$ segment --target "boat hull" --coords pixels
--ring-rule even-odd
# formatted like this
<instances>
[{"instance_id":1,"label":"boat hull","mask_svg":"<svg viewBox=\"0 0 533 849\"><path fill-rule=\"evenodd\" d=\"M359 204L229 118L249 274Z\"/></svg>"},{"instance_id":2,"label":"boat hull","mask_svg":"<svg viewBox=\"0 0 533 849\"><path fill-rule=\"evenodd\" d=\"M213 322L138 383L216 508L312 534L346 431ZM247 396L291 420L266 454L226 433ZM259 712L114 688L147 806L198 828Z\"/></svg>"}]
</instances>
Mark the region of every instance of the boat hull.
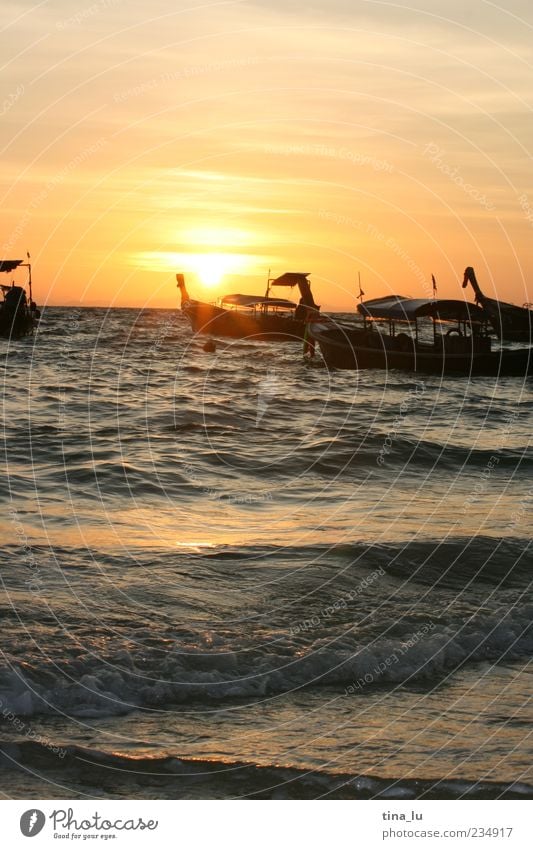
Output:
<instances>
[{"instance_id":1,"label":"boat hull","mask_svg":"<svg viewBox=\"0 0 533 849\"><path fill-rule=\"evenodd\" d=\"M273 314L257 316L248 315L235 311L225 309L205 303L191 301L181 307L190 322L193 332L240 339L245 338L261 341L293 342L303 340L305 328L305 323L291 317Z\"/></svg>"},{"instance_id":2,"label":"boat hull","mask_svg":"<svg viewBox=\"0 0 533 849\"><path fill-rule=\"evenodd\" d=\"M20 338L27 335L32 335L34 328L34 321L32 316L26 310L22 311L18 311L14 313L3 306L0 310L0 338L13 339Z\"/></svg>"},{"instance_id":3,"label":"boat hull","mask_svg":"<svg viewBox=\"0 0 533 849\"><path fill-rule=\"evenodd\" d=\"M533 358L532 349L491 351L475 350L480 340L464 339L449 342L448 350L444 344L441 350L437 350L431 345L412 345L406 350L395 349L396 340L374 331L345 329L336 327L329 328L312 326L311 335L318 343L327 367L335 369L365 369L398 370L437 375L478 376L524 376L533 372Z\"/></svg>"}]
</instances>

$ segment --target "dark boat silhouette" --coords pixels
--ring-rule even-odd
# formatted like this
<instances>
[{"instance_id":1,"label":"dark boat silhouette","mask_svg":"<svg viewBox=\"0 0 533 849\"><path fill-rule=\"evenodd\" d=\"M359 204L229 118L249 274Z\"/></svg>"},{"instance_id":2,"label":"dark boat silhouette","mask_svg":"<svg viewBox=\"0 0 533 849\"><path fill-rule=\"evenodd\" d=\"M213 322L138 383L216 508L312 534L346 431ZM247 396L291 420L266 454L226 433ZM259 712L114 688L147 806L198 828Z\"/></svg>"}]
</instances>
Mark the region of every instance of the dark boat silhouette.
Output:
<instances>
[{"instance_id":1,"label":"dark boat silhouette","mask_svg":"<svg viewBox=\"0 0 533 849\"><path fill-rule=\"evenodd\" d=\"M308 278L310 273L288 272L277 278L268 280L266 295L254 295L234 294L225 296L218 305L211 304L191 299L187 290L183 273L176 275L177 283L181 296L181 308L189 320L193 331L197 333L225 336L235 338L250 338L261 341L297 341L304 338L307 318L311 311L318 313L319 307L315 304ZM300 300L298 304L288 300L270 296L271 287L287 287L292 288L297 286L300 292Z\"/></svg>"},{"instance_id":2,"label":"dark boat silhouette","mask_svg":"<svg viewBox=\"0 0 533 849\"><path fill-rule=\"evenodd\" d=\"M523 376L533 371L533 356L531 348L513 350L492 350L484 311L477 305L457 300L424 300L394 295L364 302L357 307L363 319L362 324L340 324L328 318L314 320L310 326L310 334L318 343L327 367L339 369L396 369L438 375L489 376L494 375ZM375 321L388 322L388 333L375 330ZM406 333L404 329L411 329L415 335ZM396 333L398 324L402 332ZM442 333L442 327L449 328Z\"/></svg>"},{"instance_id":3,"label":"dark boat silhouette","mask_svg":"<svg viewBox=\"0 0 533 849\"><path fill-rule=\"evenodd\" d=\"M475 293L475 300L486 312L490 322L497 336L504 341L524 342L531 343L532 339L533 317L533 312L525 306L521 307L491 298L484 295L480 288L473 267L467 267L464 272L463 289L470 283Z\"/></svg>"},{"instance_id":4,"label":"dark boat silhouette","mask_svg":"<svg viewBox=\"0 0 533 849\"><path fill-rule=\"evenodd\" d=\"M30 258L28 253L28 263L21 260L0 260L0 272L8 274L19 268L28 268L28 279L26 285L17 285L13 282L9 285L0 285L0 289L4 298L0 304L0 336L6 338L18 338L32 333L35 325L40 315L32 296L32 286Z\"/></svg>"}]
</instances>

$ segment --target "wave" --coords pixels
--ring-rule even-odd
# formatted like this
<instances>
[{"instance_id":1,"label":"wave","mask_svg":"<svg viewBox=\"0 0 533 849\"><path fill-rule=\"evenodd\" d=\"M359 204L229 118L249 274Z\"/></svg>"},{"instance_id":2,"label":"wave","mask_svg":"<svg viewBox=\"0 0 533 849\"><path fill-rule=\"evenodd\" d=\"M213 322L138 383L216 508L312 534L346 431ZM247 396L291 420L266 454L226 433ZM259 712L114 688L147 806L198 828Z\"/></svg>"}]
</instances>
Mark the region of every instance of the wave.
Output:
<instances>
[{"instance_id":1,"label":"wave","mask_svg":"<svg viewBox=\"0 0 533 849\"><path fill-rule=\"evenodd\" d=\"M356 436L339 436L330 440L329 445L303 444L294 460L300 470L303 461L312 471L325 473L329 476L364 467L386 466L389 471L391 467L415 467L430 471L436 469L449 469L459 474L490 467L496 479L504 471L513 470L515 474L530 472L533 467L533 450L528 446L501 449L496 443L494 449L476 449L469 447L425 440L406 435L401 436L393 431L369 432Z\"/></svg>"},{"instance_id":2,"label":"wave","mask_svg":"<svg viewBox=\"0 0 533 849\"><path fill-rule=\"evenodd\" d=\"M155 571L162 579L168 570L183 566L188 573L190 567L197 577L204 570L208 576L210 567L220 563L251 565L268 569L271 564L278 578L280 562L303 578L310 568L334 569L337 580L345 581L340 589L349 593L367 571L381 569L389 576L436 587L464 588L473 583L526 588L531 581L531 539L527 537L505 537L478 534L474 536L451 535L444 539L419 536L414 539L397 539L384 544L368 541L296 544L267 544L260 542L228 544L183 543L179 553L164 548L128 546L128 555L94 546L89 549L57 545L32 544L32 553L42 564L59 563L61 571L83 567L93 567L97 560L105 569L117 569L124 573L130 568L146 567L152 575ZM21 562L19 545L5 544L0 552L0 566L4 582L21 579L16 567ZM233 571L228 571L227 577L234 587L235 577ZM217 581L224 581L224 573L218 572Z\"/></svg>"},{"instance_id":3,"label":"wave","mask_svg":"<svg viewBox=\"0 0 533 849\"><path fill-rule=\"evenodd\" d=\"M120 433L121 442L127 455L131 440L147 439L149 460L143 465L125 459L105 462L106 456L116 456L116 450L99 435L100 442L90 449L89 461L86 453L82 464L76 463L79 437L74 440L71 448L64 444L64 468L51 465L38 473L42 486L63 482L66 475L72 484L86 485L97 481L106 494L133 490L137 494L169 495L179 492L182 484L184 467L188 466L207 474L216 473L219 485L228 485L237 478L242 482L268 478L274 481L292 481L294 486L305 477L305 490L309 492L309 475L313 476L315 492L320 495L326 479L328 491L333 482L340 483L352 479L357 481L371 473L370 483L401 474L401 480L407 482L407 474L431 473L430 484L440 472L453 470L454 477L472 490L476 486L484 492L499 491L503 479L507 487L510 474L513 482L528 481L533 467L533 455L530 449L499 451L495 462L491 450L472 450L403 438L395 440L389 452L386 443L387 435L368 437L359 443L346 445L346 440L289 441L275 447L261 441L261 427L256 429L256 444L247 446L238 444L240 426L236 418L219 416L217 421L207 425L191 418L165 425L164 432L170 441L177 436L194 440L186 461L179 461L160 445L150 458L149 452L154 438L149 432ZM49 455L33 450L33 460L49 460ZM419 488L420 482L413 479L412 486ZM208 436L204 446L202 435Z\"/></svg>"},{"instance_id":4,"label":"wave","mask_svg":"<svg viewBox=\"0 0 533 849\"><path fill-rule=\"evenodd\" d=\"M129 794L134 798L148 797L201 799L232 798L292 800L296 799L471 799L533 799L533 786L520 781L505 782L423 777L409 779L308 770L276 765L263 765L247 762L183 758L178 756L154 757L132 757L86 748L20 741L13 743L0 743L0 769L9 770L20 769L40 780L47 779L52 783L57 773L61 787L75 790L93 798L115 798ZM114 782L111 791L105 789L111 776ZM10 786L16 786L16 779L11 779Z\"/></svg>"},{"instance_id":5,"label":"wave","mask_svg":"<svg viewBox=\"0 0 533 849\"><path fill-rule=\"evenodd\" d=\"M167 631L158 642L149 631L143 641L123 646L105 656L98 655L99 637L92 646L87 636L83 654L73 660L65 658L55 663L14 662L0 670L0 721L10 715L61 714L82 717L123 715L138 709L155 710L182 703L220 703L237 700L252 702L288 694L305 688L332 687L348 698L363 698L376 687L396 688L413 685L433 686L467 664L510 662L533 654L533 606L524 606L519 610L502 610L501 614L481 614L453 623L435 619L423 621L416 615L362 641L357 624L346 625L330 634L328 621L303 620L284 631L279 630L249 639L211 634L208 629L177 634L173 643Z\"/></svg>"},{"instance_id":6,"label":"wave","mask_svg":"<svg viewBox=\"0 0 533 849\"><path fill-rule=\"evenodd\" d=\"M236 547L221 545L200 551L192 550L188 556L197 561L249 560L264 563L283 560L296 566L301 562L308 564L332 562L342 568L343 563L371 570L382 568L387 574L427 585L460 588L474 582L480 582L502 586L522 586L531 580L531 539L522 537L506 538L497 536L478 535L474 536L451 536L446 539L409 539L386 543L354 543L312 544L303 546L243 545Z\"/></svg>"}]
</instances>

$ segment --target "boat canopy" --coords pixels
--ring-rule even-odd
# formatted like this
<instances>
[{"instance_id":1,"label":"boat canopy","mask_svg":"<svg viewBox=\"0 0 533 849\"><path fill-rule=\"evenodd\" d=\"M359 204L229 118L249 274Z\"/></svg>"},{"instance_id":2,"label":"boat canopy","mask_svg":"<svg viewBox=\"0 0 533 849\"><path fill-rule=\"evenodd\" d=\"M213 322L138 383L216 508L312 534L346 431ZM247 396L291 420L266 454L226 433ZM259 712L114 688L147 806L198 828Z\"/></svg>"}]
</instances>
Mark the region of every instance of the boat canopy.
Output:
<instances>
[{"instance_id":1,"label":"boat canopy","mask_svg":"<svg viewBox=\"0 0 533 849\"><path fill-rule=\"evenodd\" d=\"M0 272L4 272L8 273L12 271L23 263L23 260L4 260L0 262Z\"/></svg>"},{"instance_id":2,"label":"boat canopy","mask_svg":"<svg viewBox=\"0 0 533 849\"><path fill-rule=\"evenodd\" d=\"M307 279L311 273L286 272L280 276L269 281L272 286L286 286L293 287L303 282L309 283Z\"/></svg>"},{"instance_id":3,"label":"boat canopy","mask_svg":"<svg viewBox=\"0 0 533 849\"><path fill-rule=\"evenodd\" d=\"M358 312L366 318L378 320L382 319L409 322L416 322L417 318L428 317L443 321L465 321L477 323L481 323L486 320L485 312L479 307L474 304L461 300L405 298L397 295L386 297L364 302L358 305Z\"/></svg>"},{"instance_id":4,"label":"boat canopy","mask_svg":"<svg viewBox=\"0 0 533 849\"><path fill-rule=\"evenodd\" d=\"M18 286L0 284L0 290L5 294L11 291L15 291L20 292L24 291L24 287L17 285Z\"/></svg>"},{"instance_id":5,"label":"boat canopy","mask_svg":"<svg viewBox=\"0 0 533 849\"><path fill-rule=\"evenodd\" d=\"M222 305L231 305L245 307L254 307L266 305L273 307L281 307L294 309L296 305L292 302L285 299L271 298L267 298L263 295L253 295L233 294L225 296L222 300Z\"/></svg>"}]
</instances>

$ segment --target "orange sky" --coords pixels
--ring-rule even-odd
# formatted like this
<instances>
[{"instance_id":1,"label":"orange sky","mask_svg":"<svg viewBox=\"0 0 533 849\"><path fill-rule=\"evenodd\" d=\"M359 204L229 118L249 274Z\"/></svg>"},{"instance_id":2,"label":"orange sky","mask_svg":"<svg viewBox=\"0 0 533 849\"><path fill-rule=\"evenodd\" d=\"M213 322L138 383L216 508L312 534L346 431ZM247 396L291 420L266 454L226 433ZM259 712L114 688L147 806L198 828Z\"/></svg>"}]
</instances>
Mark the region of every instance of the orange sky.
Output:
<instances>
[{"instance_id":1,"label":"orange sky","mask_svg":"<svg viewBox=\"0 0 533 849\"><path fill-rule=\"evenodd\" d=\"M81 0L29 4L8 0L3 5L2 41L1 234L3 258L21 258L30 250L34 267L34 293L40 303L176 306L175 271L188 271L190 295L210 299L227 292L263 292L269 267L274 276L290 270L310 272L316 299L326 309L353 309L359 271L368 298L394 292L422 296L431 292L431 273L436 275L440 296L462 296L458 282L466 265L473 265L484 291L518 303L533 299L533 172L531 164L533 9L523 0L509 0L504 11L483 0L420 3L343 0L230 2Z\"/></svg>"}]
</instances>

